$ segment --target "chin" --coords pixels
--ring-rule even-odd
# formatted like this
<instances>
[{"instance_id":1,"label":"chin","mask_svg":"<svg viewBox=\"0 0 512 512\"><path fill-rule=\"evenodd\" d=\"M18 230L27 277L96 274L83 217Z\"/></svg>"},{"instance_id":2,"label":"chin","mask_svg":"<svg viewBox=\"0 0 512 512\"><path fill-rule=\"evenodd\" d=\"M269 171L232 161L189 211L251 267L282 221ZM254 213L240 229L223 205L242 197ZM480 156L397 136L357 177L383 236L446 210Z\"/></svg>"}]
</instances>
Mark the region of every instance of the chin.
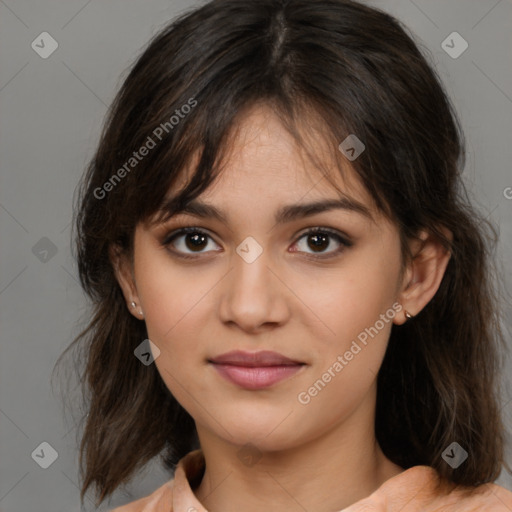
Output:
<instances>
[{"instance_id":1,"label":"chin","mask_svg":"<svg viewBox=\"0 0 512 512\"><path fill-rule=\"evenodd\" d=\"M297 444L300 444L300 440L297 436L298 430L296 426L289 423L283 424L283 418L287 415L278 417L271 417L264 419L261 418L245 417L242 420L240 416L233 418L233 422L227 423L227 415L224 423L226 431L215 427L216 434L220 436L230 443L242 447L249 444L255 446L261 451L271 452L291 448ZM225 435L228 431L230 435Z\"/></svg>"}]
</instances>

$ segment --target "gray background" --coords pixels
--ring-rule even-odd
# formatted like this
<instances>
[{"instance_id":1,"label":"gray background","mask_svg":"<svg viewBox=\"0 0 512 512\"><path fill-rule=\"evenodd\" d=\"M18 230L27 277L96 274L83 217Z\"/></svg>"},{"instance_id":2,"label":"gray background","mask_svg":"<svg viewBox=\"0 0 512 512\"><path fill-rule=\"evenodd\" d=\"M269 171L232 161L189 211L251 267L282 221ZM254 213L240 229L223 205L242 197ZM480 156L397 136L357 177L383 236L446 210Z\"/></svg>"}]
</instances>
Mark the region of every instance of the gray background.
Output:
<instances>
[{"instance_id":1,"label":"gray background","mask_svg":"<svg viewBox=\"0 0 512 512\"><path fill-rule=\"evenodd\" d=\"M1 344L0 375L0 512L10 512L95 510L89 497L81 510L78 490L77 455L74 420L64 409L58 390L51 390L50 377L56 359L79 331L87 304L77 281L76 266L70 254L72 195L79 178L96 145L105 112L126 71L150 37L177 14L199 2L154 0L65 0L0 0L0 100L1 104L0 141L1 160L0 219L1 248L0 263ZM468 141L466 182L480 209L501 228L499 255L503 283L510 290L512 280L505 256L511 254L512 230L512 176L510 172L512 109L512 4L510 0L374 0L373 4L391 12L404 22L428 50L458 110ZM120 491L99 510L105 510L147 494L169 478L156 464L150 464L125 492ZM51 56L43 60L30 45L44 30L50 33L60 46ZM455 30L470 44L467 50L456 60L448 55L440 44ZM48 442L58 453L58 459L44 470L30 456L42 442ZM508 381L501 407L510 430L512 425L512 385ZM511 476L504 472L497 482L512 490ZM49 246L50 239L56 254L40 252ZM509 344L511 314L507 309ZM509 431L508 460L512 462Z\"/></svg>"}]
</instances>

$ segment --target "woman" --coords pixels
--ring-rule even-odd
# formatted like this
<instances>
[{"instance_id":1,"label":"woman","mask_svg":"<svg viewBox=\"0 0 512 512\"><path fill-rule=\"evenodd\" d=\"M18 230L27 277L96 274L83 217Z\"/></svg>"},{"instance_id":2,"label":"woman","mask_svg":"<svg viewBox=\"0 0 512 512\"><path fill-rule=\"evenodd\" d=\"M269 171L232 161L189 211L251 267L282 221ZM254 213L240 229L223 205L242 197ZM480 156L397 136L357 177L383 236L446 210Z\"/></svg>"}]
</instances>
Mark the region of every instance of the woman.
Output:
<instances>
[{"instance_id":1,"label":"woman","mask_svg":"<svg viewBox=\"0 0 512 512\"><path fill-rule=\"evenodd\" d=\"M464 151L457 118L439 80L404 28L390 15L350 0L261 0L215 0L180 17L155 37L131 70L113 104L98 149L81 186L77 222L77 256L82 286L94 301L95 311L88 327L78 338L88 353L83 376L89 409L81 446L82 498L92 485L100 503L158 453L176 476L146 497L119 508L115 512L149 511L370 510L512 510L512 493L494 483L503 461L503 430L497 400L499 322L490 275L485 224L466 201L461 179Z\"/></svg>"}]
</instances>

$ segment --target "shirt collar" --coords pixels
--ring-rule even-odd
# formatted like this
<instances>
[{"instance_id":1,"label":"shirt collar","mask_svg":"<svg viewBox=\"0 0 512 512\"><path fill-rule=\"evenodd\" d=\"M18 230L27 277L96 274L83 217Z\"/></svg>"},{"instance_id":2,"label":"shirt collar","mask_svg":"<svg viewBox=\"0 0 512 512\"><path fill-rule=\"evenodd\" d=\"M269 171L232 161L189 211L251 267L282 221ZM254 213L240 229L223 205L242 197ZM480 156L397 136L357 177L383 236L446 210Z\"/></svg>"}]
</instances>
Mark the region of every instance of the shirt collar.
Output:
<instances>
[{"instance_id":1,"label":"shirt collar","mask_svg":"<svg viewBox=\"0 0 512 512\"><path fill-rule=\"evenodd\" d=\"M481 509L491 510L490 506L494 506L493 510L512 510L512 493L501 487L494 484L488 484L480 486L474 495L466 497L461 490L452 488L458 486L446 483L436 490L436 485L439 481L437 472L431 467L427 466L413 466L383 483L374 493L343 510L342 512L356 512L370 507L376 511L402 510L408 503L413 502L418 508L430 504L435 505L431 510L444 510L448 505L457 504L457 510L466 511ZM173 512L208 512L195 496L194 489L200 484L205 468L205 460L201 448L188 453L179 461L174 475L172 499Z\"/></svg>"},{"instance_id":2,"label":"shirt collar","mask_svg":"<svg viewBox=\"0 0 512 512\"><path fill-rule=\"evenodd\" d=\"M174 475L173 498L173 512L208 512L199 501L194 494L193 490L200 482L204 473L205 465L205 460L202 450L198 449L190 452L181 459L178 464Z\"/></svg>"}]
</instances>

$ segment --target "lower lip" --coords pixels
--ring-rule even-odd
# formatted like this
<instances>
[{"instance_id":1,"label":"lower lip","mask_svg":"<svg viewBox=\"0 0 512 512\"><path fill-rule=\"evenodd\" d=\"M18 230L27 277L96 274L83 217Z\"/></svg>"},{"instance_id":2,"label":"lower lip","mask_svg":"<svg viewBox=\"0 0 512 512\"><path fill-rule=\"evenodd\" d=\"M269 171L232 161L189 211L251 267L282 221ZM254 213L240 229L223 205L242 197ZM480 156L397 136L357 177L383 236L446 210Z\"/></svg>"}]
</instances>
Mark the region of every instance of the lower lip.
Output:
<instances>
[{"instance_id":1,"label":"lower lip","mask_svg":"<svg viewBox=\"0 0 512 512\"><path fill-rule=\"evenodd\" d=\"M285 365L277 366L255 367L237 366L225 364L212 363L219 374L231 382L243 388L255 390L269 387L297 373L304 365Z\"/></svg>"}]
</instances>

